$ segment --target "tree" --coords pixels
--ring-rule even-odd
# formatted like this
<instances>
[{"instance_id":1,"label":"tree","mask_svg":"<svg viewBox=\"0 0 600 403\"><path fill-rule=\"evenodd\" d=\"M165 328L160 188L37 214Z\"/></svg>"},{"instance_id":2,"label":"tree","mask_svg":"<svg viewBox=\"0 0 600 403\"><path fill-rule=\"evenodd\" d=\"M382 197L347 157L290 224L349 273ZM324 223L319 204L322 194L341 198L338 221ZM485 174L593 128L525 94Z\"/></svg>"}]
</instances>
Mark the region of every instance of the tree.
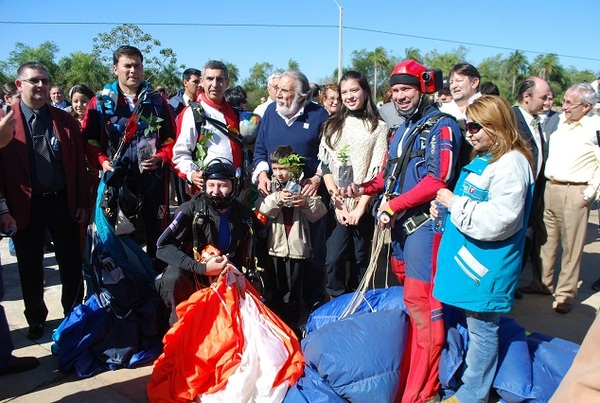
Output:
<instances>
[{"instance_id":1,"label":"tree","mask_svg":"<svg viewBox=\"0 0 600 403\"><path fill-rule=\"evenodd\" d=\"M292 58L291 57L288 61L288 70L294 70L299 71L300 69L299 63L295 60Z\"/></svg>"},{"instance_id":2,"label":"tree","mask_svg":"<svg viewBox=\"0 0 600 403\"><path fill-rule=\"evenodd\" d=\"M504 69L505 61L502 54L497 54L497 55L483 59L481 63L477 67L480 74L482 83L487 81L492 82L499 88L501 95L511 102L514 102L514 97L511 93L511 83Z\"/></svg>"},{"instance_id":3,"label":"tree","mask_svg":"<svg viewBox=\"0 0 600 403\"><path fill-rule=\"evenodd\" d=\"M151 74L148 75L148 80L154 88L159 85L165 86L169 90L177 90L181 87L182 83L181 81L182 73L180 66L173 62L162 66L157 69L151 69Z\"/></svg>"},{"instance_id":4,"label":"tree","mask_svg":"<svg viewBox=\"0 0 600 403\"><path fill-rule=\"evenodd\" d=\"M430 68L435 67L440 68L443 72L446 77L449 73L454 65L461 62L464 62L469 51L470 50L462 45L458 46L460 47L454 49L450 52L441 54L435 49L427 53L424 57L424 61L426 66Z\"/></svg>"},{"instance_id":5,"label":"tree","mask_svg":"<svg viewBox=\"0 0 600 403\"><path fill-rule=\"evenodd\" d=\"M235 65L229 62L223 61L223 63L227 66L229 75L230 85L231 86L235 86L239 80L239 68Z\"/></svg>"},{"instance_id":6,"label":"tree","mask_svg":"<svg viewBox=\"0 0 600 403\"><path fill-rule=\"evenodd\" d=\"M598 77L598 74L591 71L592 70L588 70L578 71L575 67L571 66L565 71L566 75L567 81L569 85L577 83L581 83L586 82L590 83Z\"/></svg>"},{"instance_id":7,"label":"tree","mask_svg":"<svg viewBox=\"0 0 600 403\"><path fill-rule=\"evenodd\" d=\"M51 82L62 84L63 79L61 76L59 67L55 61L55 56L59 51L57 44L51 41L45 41L37 47L32 47L21 42L16 42L14 50L10 52L8 59L0 63L0 69L6 77L16 77L17 69L23 64L29 62L39 62L46 66L49 72Z\"/></svg>"},{"instance_id":8,"label":"tree","mask_svg":"<svg viewBox=\"0 0 600 403\"><path fill-rule=\"evenodd\" d=\"M373 51L369 53L368 57L373 65L373 95L375 103L377 99L377 87L378 79L377 75L379 67L388 70L390 62L386 50L382 47L376 47Z\"/></svg>"},{"instance_id":9,"label":"tree","mask_svg":"<svg viewBox=\"0 0 600 403\"><path fill-rule=\"evenodd\" d=\"M536 56L530 68L532 75L536 75L547 81L549 85L557 91L559 88L561 92L567 89L569 84L565 70L558 60L558 56L553 53Z\"/></svg>"},{"instance_id":10,"label":"tree","mask_svg":"<svg viewBox=\"0 0 600 403\"><path fill-rule=\"evenodd\" d=\"M170 48L161 48L161 42L145 32L136 25L132 24L123 24L105 33L99 33L97 37L93 39L93 54L99 58L102 62L108 66L114 65L112 57L114 51L120 46L125 45L129 45L137 47L141 52L144 57L144 65L147 70L151 72L155 69L159 69L163 66L174 65L177 63L176 53Z\"/></svg>"},{"instance_id":11,"label":"tree","mask_svg":"<svg viewBox=\"0 0 600 403\"><path fill-rule=\"evenodd\" d=\"M242 86L246 90L248 98L248 104L250 108L256 107L260 102L260 97L268 97L267 84L267 80L274 70L274 66L267 62L257 63L249 70L250 76L243 81Z\"/></svg>"},{"instance_id":12,"label":"tree","mask_svg":"<svg viewBox=\"0 0 600 403\"><path fill-rule=\"evenodd\" d=\"M521 79L526 75L529 64L527 58L524 53L516 49L513 53L511 53L505 61L505 70L509 75L512 81L511 93L514 97L515 94L515 90L517 79Z\"/></svg>"},{"instance_id":13,"label":"tree","mask_svg":"<svg viewBox=\"0 0 600 403\"><path fill-rule=\"evenodd\" d=\"M420 63L422 63L423 58L421 54L419 49L411 47L409 47L405 49L405 53L404 60L412 59Z\"/></svg>"},{"instance_id":14,"label":"tree","mask_svg":"<svg viewBox=\"0 0 600 403\"><path fill-rule=\"evenodd\" d=\"M391 66L394 59L387 56L387 52L381 46L370 52L365 49L362 49L358 51L353 51L351 55L351 68L348 70L354 70L362 73L369 82L374 83L377 78L377 85L374 84L373 95L374 101L378 96L382 96L387 88L383 84L387 82L387 72L391 70ZM386 74L380 74L381 69L382 70L386 71ZM378 77L375 77L376 73L376 68Z\"/></svg>"},{"instance_id":15,"label":"tree","mask_svg":"<svg viewBox=\"0 0 600 403\"><path fill-rule=\"evenodd\" d=\"M101 63L101 61L92 54L81 52L76 52L60 59L58 64L63 76L64 80L61 84L65 86L65 88L69 88L76 84L84 84L94 91L100 90L106 82L110 81L112 77L111 71Z\"/></svg>"}]
</instances>

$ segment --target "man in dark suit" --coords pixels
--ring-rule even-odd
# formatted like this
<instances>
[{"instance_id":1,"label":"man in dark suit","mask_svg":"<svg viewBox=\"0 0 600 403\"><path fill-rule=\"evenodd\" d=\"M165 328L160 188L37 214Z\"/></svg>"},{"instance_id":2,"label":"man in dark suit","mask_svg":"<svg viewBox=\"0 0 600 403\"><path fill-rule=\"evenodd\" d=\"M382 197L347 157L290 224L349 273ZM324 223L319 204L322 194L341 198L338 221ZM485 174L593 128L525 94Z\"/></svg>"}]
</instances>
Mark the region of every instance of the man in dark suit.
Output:
<instances>
[{"instance_id":1,"label":"man in dark suit","mask_svg":"<svg viewBox=\"0 0 600 403\"><path fill-rule=\"evenodd\" d=\"M35 340L43 337L44 325L48 311L43 299L44 285L43 262L45 230L49 230L52 236L62 284L62 306L65 315L83 299L83 289L78 222L84 221L89 213L89 194L83 146L77 121L68 113L48 105L49 77L47 69L43 64L32 62L23 65L18 69L15 83L21 95L21 102L14 106L15 129L14 138L0 153L0 192L5 195L10 215L16 221L17 231L13 237L17 257L26 318L29 325L28 338Z\"/></svg>"},{"instance_id":2,"label":"man in dark suit","mask_svg":"<svg viewBox=\"0 0 600 403\"><path fill-rule=\"evenodd\" d=\"M532 151L534 159L533 173L536 179L532 206L528 223L528 230L525 247L523 265L530 256L532 263L532 272L534 279L540 279L541 273L540 246L545 236L545 228L543 222L543 214L544 208L543 197L546 180L543 173L544 166L548 153L548 141L541 127L539 116L543 111L544 105L551 94L551 90L547 82L537 77L531 77L526 79L520 84L517 95L517 104L513 108L516 117L517 127L521 136L529 146ZM542 291L527 287L520 287L515 297L520 298L519 293L537 293Z\"/></svg>"},{"instance_id":3,"label":"man in dark suit","mask_svg":"<svg viewBox=\"0 0 600 403\"><path fill-rule=\"evenodd\" d=\"M14 349L14 345L11 337L10 330L6 315L3 306L0 305L0 375L16 373L26 371L39 366L40 362L36 357L29 356L25 357L16 357L12 354ZM0 148L4 147L12 141L14 133L14 112L12 111L0 119ZM9 213L5 198L0 193L0 230L5 234L12 234L16 229L16 223ZM4 295L3 269L0 263L0 304Z\"/></svg>"}]
</instances>

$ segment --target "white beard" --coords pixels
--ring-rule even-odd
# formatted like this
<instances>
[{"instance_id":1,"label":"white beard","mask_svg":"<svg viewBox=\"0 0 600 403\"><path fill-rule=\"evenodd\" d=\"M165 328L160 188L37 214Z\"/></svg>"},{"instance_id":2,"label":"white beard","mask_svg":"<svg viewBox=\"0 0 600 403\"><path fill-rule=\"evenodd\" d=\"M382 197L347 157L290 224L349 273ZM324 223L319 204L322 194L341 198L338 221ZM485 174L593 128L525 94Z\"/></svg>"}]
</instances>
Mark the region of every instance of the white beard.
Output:
<instances>
[{"instance_id":1,"label":"white beard","mask_svg":"<svg viewBox=\"0 0 600 403\"><path fill-rule=\"evenodd\" d=\"M286 107L285 105L281 105L277 100L276 111L278 112L282 115L288 117L286 116L290 116L294 114L299 110L300 106L299 98L300 98L297 93L290 107Z\"/></svg>"}]
</instances>

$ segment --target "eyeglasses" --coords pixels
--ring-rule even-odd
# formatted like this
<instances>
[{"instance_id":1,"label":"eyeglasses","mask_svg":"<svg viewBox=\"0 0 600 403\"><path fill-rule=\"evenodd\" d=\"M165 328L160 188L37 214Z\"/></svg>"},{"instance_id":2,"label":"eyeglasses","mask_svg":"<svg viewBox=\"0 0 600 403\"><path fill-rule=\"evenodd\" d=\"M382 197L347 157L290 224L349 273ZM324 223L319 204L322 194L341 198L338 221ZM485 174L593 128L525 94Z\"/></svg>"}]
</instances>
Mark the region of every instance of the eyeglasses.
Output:
<instances>
[{"instance_id":1,"label":"eyeglasses","mask_svg":"<svg viewBox=\"0 0 600 403\"><path fill-rule=\"evenodd\" d=\"M34 78L30 79L23 79L20 81L24 81L29 83L32 85L39 85L37 84L48 85L50 81L50 80L46 78Z\"/></svg>"},{"instance_id":2,"label":"eyeglasses","mask_svg":"<svg viewBox=\"0 0 600 403\"><path fill-rule=\"evenodd\" d=\"M483 127L483 126L476 122L472 121L473 122L467 122L465 125L466 130L471 134L475 134L480 131Z\"/></svg>"},{"instance_id":3,"label":"eyeglasses","mask_svg":"<svg viewBox=\"0 0 600 403\"><path fill-rule=\"evenodd\" d=\"M569 108L569 109L578 107L582 105L582 103L576 104L574 104L569 101L563 101L563 106L565 106Z\"/></svg>"}]
</instances>

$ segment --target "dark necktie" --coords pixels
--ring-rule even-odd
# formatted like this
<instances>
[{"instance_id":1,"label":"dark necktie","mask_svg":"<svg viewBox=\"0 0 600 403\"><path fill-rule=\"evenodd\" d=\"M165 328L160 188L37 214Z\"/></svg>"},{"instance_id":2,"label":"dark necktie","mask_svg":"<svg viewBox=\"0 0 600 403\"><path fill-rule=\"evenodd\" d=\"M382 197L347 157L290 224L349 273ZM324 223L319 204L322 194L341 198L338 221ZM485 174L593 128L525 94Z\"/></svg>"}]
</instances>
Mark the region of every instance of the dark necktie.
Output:
<instances>
[{"instance_id":1,"label":"dark necktie","mask_svg":"<svg viewBox=\"0 0 600 403\"><path fill-rule=\"evenodd\" d=\"M55 179L55 176L51 159L49 145L46 140L42 119L37 113L34 113L31 123L34 154L34 159L36 175L38 182L45 187L49 187Z\"/></svg>"},{"instance_id":2,"label":"dark necktie","mask_svg":"<svg viewBox=\"0 0 600 403\"><path fill-rule=\"evenodd\" d=\"M535 117L535 127L538 132L539 135L541 140L541 147L540 151L541 155L541 159L542 157L544 160L547 155L547 145L539 117Z\"/></svg>"}]
</instances>

